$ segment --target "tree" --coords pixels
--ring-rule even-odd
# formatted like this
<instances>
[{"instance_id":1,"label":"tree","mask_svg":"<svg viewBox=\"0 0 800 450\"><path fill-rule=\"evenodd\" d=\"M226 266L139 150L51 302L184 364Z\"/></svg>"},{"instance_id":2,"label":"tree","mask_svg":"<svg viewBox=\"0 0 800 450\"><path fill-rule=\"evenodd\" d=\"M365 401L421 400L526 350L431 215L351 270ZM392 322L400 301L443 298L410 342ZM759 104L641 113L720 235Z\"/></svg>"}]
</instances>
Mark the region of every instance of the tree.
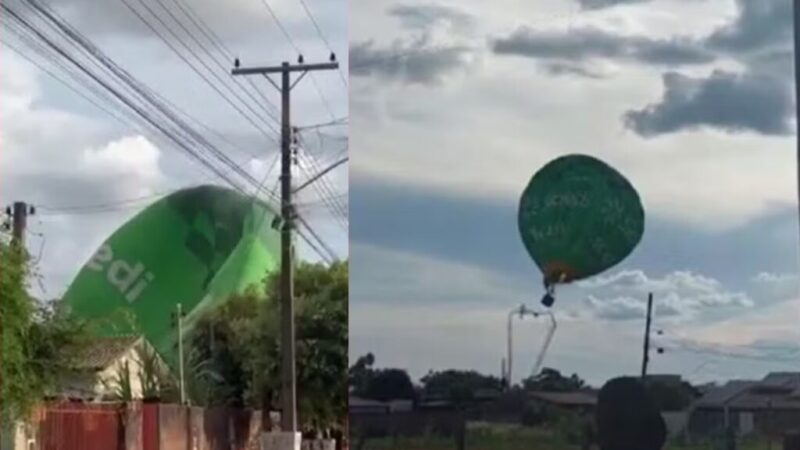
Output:
<instances>
[{"instance_id":1,"label":"tree","mask_svg":"<svg viewBox=\"0 0 800 450\"><path fill-rule=\"evenodd\" d=\"M558 370L550 368L543 368L541 372L537 375L533 375L523 380L522 383L525 390L532 391L557 392L568 392L578 390L585 387L585 381L580 378L577 374L573 374L569 377L564 377Z\"/></svg>"},{"instance_id":2,"label":"tree","mask_svg":"<svg viewBox=\"0 0 800 450\"><path fill-rule=\"evenodd\" d=\"M366 390L370 379L374 374L372 367L375 361L374 355L371 353L366 354L366 355L359 357L353 365L348 369L348 385L355 395L363 396L363 394Z\"/></svg>"},{"instance_id":3,"label":"tree","mask_svg":"<svg viewBox=\"0 0 800 450\"><path fill-rule=\"evenodd\" d=\"M474 371L447 370L440 372L431 372L421 379L424 395L427 397L442 398L450 401L456 404L461 404L473 401L478 390L487 390L500 391L502 387L502 383L499 378L492 376L486 376Z\"/></svg>"},{"instance_id":4,"label":"tree","mask_svg":"<svg viewBox=\"0 0 800 450\"><path fill-rule=\"evenodd\" d=\"M9 424L11 420L25 414L32 404L34 398L39 397L44 393L42 387L36 385L33 371L28 359L28 333L33 321L34 307L26 291L26 279L28 272L27 262L22 252L4 242L0 242L0 314L0 353L2 360L0 367L0 419L4 425Z\"/></svg>"},{"instance_id":5,"label":"tree","mask_svg":"<svg viewBox=\"0 0 800 450\"><path fill-rule=\"evenodd\" d=\"M645 383L646 390L659 411L681 411L686 409L692 402L694 398L694 388L689 384L685 382L680 384L670 383L654 380L650 380Z\"/></svg>"},{"instance_id":6,"label":"tree","mask_svg":"<svg viewBox=\"0 0 800 450\"><path fill-rule=\"evenodd\" d=\"M402 399L415 400L417 396L416 390L411 378L405 370L396 368L373 369L375 359L372 352L358 358L348 372L348 384L354 395L362 398L380 401L386 401Z\"/></svg>"},{"instance_id":7,"label":"tree","mask_svg":"<svg viewBox=\"0 0 800 450\"><path fill-rule=\"evenodd\" d=\"M415 391L413 383L409 375L405 370L395 368L377 369L369 379L363 392L358 393L364 398L380 401L401 400L415 400Z\"/></svg>"},{"instance_id":8,"label":"tree","mask_svg":"<svg viewBox=\"0 0 800 450\"><path fill-rule=\"evenodd\" d=\"M280 322L280 306L278 290L278 276L267 279L265 291L251 291L233 297L201 319L188 339L190 365L197 368L189 384L191 396L201 404L216 405L250 406L267 410L278 406L281 383ZM318 431L343 427L347 412L347 348L348 274L347 262L329 265L302 263L297 267L295 277L297 386L298 392L298 416L303 429Z\"/></svg>"},{"instance_id":9,"label":"tree","mask_svg":"<svg viewBox=\"0 0 800 450\"><path fill-rule=\"evenodd\" d=\"M27 294L27 280L31 274L26 253L14 243L10 244L0 241L0 353L2 360L0 367L0 424L7 425L27 415L31 407L48 396L56 393L60 380L73 372L74 363L85 347L88 339L90 324L74 318L57 302L39 302Z\"/></svg>"}]
</instances>

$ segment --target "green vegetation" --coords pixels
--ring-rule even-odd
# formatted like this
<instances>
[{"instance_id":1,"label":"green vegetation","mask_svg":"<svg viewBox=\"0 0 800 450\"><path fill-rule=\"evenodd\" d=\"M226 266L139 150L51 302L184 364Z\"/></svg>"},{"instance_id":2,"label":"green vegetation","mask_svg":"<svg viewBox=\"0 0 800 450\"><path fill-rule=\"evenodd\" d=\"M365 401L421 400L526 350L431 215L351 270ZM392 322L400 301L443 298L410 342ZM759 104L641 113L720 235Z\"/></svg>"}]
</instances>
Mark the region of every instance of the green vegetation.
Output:
<instances>
[{"instance_id":1,"label":"green vegetation","mask_svg":"<svg viewBox=\"0 0 800 450\"><path fill-rule=\"evenodd\" d=\"M579 442L570 443L562 427L534 428L512 425L501 425L493 424L473 423L468 426L466 441L466 450L578 450L582 448ZM456 450L455 439L451 437L437 436L426 436L371 439L367 440L362 450ZM740 440L737 444L737 450L762 450L770 448L764 439L750 438ZM715 450L722 448L718 443L708 442L689 446L685 445L669 444L663 450ZM772 448L779 448L779 442L773 442Z\"/></svg>"},{"instance_id":2,"label":"green vegetation","mask_svg":"<svg viewBox=\"0 0 800 450\"><path fill-rule=\"evenodd\" d=\"M232 298L200 320L191 335L187 337L187 372L188 392L194 401L202 405L242 406L272 410L279 406L281 357L280 350L280 308L277 277L268 279L265 292L252 291ZM348 263L337 263L330 266L318 264L300 264L295 275L298 404L299 420L304 430L315 433L342 430L347 412L347 356Z\"/></svg>"},{"instance_id":3,"label":"green vegetation","mask_svg":"<svg viewBox=\"0 0 800 450\"><path fill-rule=\"evenodd\" d=\"M3 362L0 366L0 420L5 428L15 420L26 416L36 403L56 392L59 380L71 373L74 362L86 344L88 335L88 324L77 321L56 303L44 303L31 298L27 292L27 281L31 272L26 253L14 243L0 242L0 324L0 352L3 356Z\"/></svg>"}]
</instances>

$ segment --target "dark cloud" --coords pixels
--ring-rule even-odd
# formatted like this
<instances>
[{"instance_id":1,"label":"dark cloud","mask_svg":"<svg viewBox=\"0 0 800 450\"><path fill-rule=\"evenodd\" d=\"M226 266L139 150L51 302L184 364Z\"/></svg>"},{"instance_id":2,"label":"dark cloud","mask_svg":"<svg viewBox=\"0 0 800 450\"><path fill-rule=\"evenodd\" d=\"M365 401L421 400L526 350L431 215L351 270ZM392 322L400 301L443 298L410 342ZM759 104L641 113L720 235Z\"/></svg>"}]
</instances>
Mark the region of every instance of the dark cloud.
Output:
<instances>
[{"instance_id":1,"label":"dark cloud","mask_svg":"<svg viewBox=\"0 0 800 450\"><path fill-rule=\"evenodd\" d=\"M650 137L683 130L693 130L704 126L717 128L732 132L750 131L768 135L784 135L791 132L790 122L793 115L793 104L791 96L791 86L781 79L765 74L746 73L742 74L715 70L708 78L693 78L673 72L663 75L664 93L661 100L640 110L628 111L623 118L625 126L643 137Z\"/></svg>"},{"instance_id":2,"label":"dark cloud","mask_svg":"<svg viewBox=\"0 0 800 450\"><path fill-rule=\"evenodd\" d=\"M543 70L547 73L554 76L571 76L592 79L602 79L606 77L601 74L594 72L590 69L579 64L573 64L566 62L555 62L543 65Z\"/></svg>"},{"instance_id":3,"label":"dark cloud","mask_svg":"<svg viewBox=\"0 0 800 450\"><path fill-rule=\"evenodd\" d=\"M716 71L707 78L692 78L674 73L664 74L664 94L661 100L642 109L627 112L623 119L626 127L645 137L704 127L716 128L728 132L748 131L768 135L784 135L792 132L791 123L794 117L791 83L793 74L792 27L792 3L788 0L737 0L738 14L732 22L715 30L701 43L707 49L736 59L746 67L743 73Z\"/></svg>"},{"instance_id":4,"label":"dark cloud","mask_svg":"<svg viewBox=\"0 0 800 450\"><path fill-rule=\"evenodd\" d=\"M708 41L709 46L720 49L736 52L760 50L774 46L784 46L791 43L793 10L791 0L737 0L739 14L733 22L717 30L709 36Z\"/></svg>"},{"instance_id":5,"label":"dark cloud","mask_svg":"<svg viewBox=\"0 0 800 450\"><path fill-rule=\"evenodd\" d=\"M495 39L492 45L493 52L503 55L513 55L546 60L575 61L584 61L592 59L623 59L648 64L669 66L702 64L712 62L715 57L692 40L682 38L664 39L654 39L642 36L623 36L593 28L583 28L565 32L540 31L524 26L519 28L506 37Z\"/></svg>"},{"instance_id":6,"label":"dark cloud","mask_svg":"<svg viewBox=\"0 0 800 450\"><path fill-rule=\"evenodd\" d=\"M404 27L414 29L427 29L441 22L446 22L458 31L468 31L473 29L475 24L474 17L460 10L447 6L435 4L429 4L425 5L398 5L389 9L389 14L399 19Z\"/></svg>"},{"instance_id":7,"label":"dark cloud","mask_svg":"<svg viewBox=\"0 0 800 450\"><path fill-rule=\"evenodd\" d=\"M354 76L377 76L387 80L395 80L413 84L437 84L442 82L446 76L466 69L470 66L472 50L468 47L462 46L440 48L430 46L423 40L408 45L398 44L388 47L380 48L371 41L353 44L350 50L350 73Z\"/></svg>"},{"instance_id":8,"label":"dark cloud","mask_svg":"<svg viewBox=\"0 0 800 450\"><path fill-rule=\"evenodd\" d=\"M619 5L632 4L643 3L651 0L577 0L583 10L595 10L607 8Z\"/></svg>"}]
</instances>

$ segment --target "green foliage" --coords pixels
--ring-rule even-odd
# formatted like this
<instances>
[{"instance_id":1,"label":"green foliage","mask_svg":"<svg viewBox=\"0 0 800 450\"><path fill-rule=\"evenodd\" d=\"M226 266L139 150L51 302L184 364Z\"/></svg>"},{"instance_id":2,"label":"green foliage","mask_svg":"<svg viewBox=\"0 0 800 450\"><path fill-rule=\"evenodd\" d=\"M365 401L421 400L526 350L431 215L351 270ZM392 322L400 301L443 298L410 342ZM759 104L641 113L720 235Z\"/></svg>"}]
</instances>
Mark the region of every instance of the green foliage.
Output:
<instances>
[{"instance_id":1,"label":"green foliage","mask_svg":"<svg viewBox=\"0 0 800 450\"><path fill-rule=\"evenodd\" d=\"M657 381L647 381L646 388L649 394L659 411L681 411L686 409L692 402L695 396L693 387L687 383L678 384L674 384Z\"/></svg>"},{"instance_id":2,"label":"green foliage","mask_svg":"<svg viewBox=\"0 0 800 450\"><path fill-rule=\"evenodd\" d=\"M34 313L33 305L26 292L25 280L27 275L27 267L23 255L7 244L0 242L0 352L2 359L0 366L0 419L5 423L24 414L32 404L30 393L38 390L27 356L28 350L28 335Z\"/></svg>"},{"instance_id":3,"label":"green foliage","mask_svg":"<svg viewBox=\"0 0 800 450\"><path fill-rule=\"evenodd\" d=\"M410 377L407 372L401 369L391 368L376 370L368 382L363 392L360 393L363 398L371 399L381 401L386 401L402 399L411 400L415 399L415 392L413 384Z\"/></svg>"},{"instance_id":4,"label":"green foliage","mask_svg":"<svg viewBox=\"0 0 800 450\"><path fill-rule=\"evenodd\" d=\"M456 404L463 404L473 401L478 390L488 390L499 391L502 386L501 380L493 376L486 376L474 371L447 370L440 372L430 372L420 380L423 384L423 392L426 397L446 399Z\"/></svg>"},{"instance_id":5,"label":"green foliage","mask_svg":"<svg viewBox=\"0 0 800 450\"><path fill-rule=\"evenodd\" d=\"M416 400L416 390L410 377L405 370L394 368L374 369L375 357L369 353L357 359L348 372L348 384L354 395L362 398L380 401L387 401L401 399Z\"/></svg>"},{"instance_id":6,"label":"green foliage","mask_svg":"<svg viewBox=\"0 0 800 450\"><path fill-rule=\"evenodd\" d=\"M585 381L580 378L576 373L569 377L565 377L557 370L550 368L543 368L540 374L531 376L522 381L524 389L530 391L555 392L568 392L578 390L585 387Z\"/></svg>"},{"instance_id":7,"label":"green foliage","mask_svg":"<svg viewBox=\"0 0 800 450\"><path fill-rule=\"evenodd\" d=\"M280 307L277 277L267 280L266 295L254 290L232 298L200 320L188 339L187 378L190 394L197 403L208 405L248 406L270 410L279 406L281 358L280 345ZM329 266L305 263L298 266L295 273L296 345L299 420L306 430L320 430L341 427L347 412L347 351L348 271L346 262Z\"/></svg>"},{"instance_id":8,"label":"green foliage","mask_svg":"<svg viewBox=\"0 0 800 450\"><path fill-rule=\"evenodd\" d=\"M26 253L13 244L0 243L0 352L2 359L0 366L0 418L4 424L25 416L34 404L57 391L60 380L73 372L74 363L87 343L89 324L72 317L57 302L45 303L36 301L27 294L27 279L30 274Z\"/></svg>"},{"instance_id":9,"label":"green foliage","mask_svg":"<svg viewBox=\"0 0 800 450\"><path fill-rule=\"evenodd\" d=\"M586 437L584 436L585 430L584 421L575 413L567 411L559 411L551 413L552 417L553 425L557 435L565 442L572 445L578 445Z\"/></svg>"},{"instance_id":10,"label":"green foliage","mask_svg":"<svg viewBox=\"0 0 800 450\"><path fill-rule=\"evenodd\" d=\"M348 386L355 394L362 397L367 388L370 379L374 373L373 367L375 360L374 356L371 352L366 355L359 357L353 365L348 369Z\"/></svg>"}]
</instances>

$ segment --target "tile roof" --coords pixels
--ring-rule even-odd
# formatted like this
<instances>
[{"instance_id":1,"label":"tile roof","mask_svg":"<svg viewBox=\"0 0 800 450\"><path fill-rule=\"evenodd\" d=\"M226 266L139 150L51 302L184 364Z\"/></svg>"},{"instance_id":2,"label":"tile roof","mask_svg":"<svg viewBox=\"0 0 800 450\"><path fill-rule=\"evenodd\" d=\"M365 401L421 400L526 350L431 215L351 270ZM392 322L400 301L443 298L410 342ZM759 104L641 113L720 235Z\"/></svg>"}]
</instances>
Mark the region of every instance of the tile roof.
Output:
<instances>
[{"instance_id":1,"label":"tile roof","mask_svg":"<svg viewBox=\"0 0 800 450\"><path fill-rule=\"evenodd\" d=\"M120 337L98 338L92 341L87 347L75 365L76 369L92 370L97 371L105 369L135 345L142 339L141 336L118 336Z\"/></svg>"}]
</instances>

